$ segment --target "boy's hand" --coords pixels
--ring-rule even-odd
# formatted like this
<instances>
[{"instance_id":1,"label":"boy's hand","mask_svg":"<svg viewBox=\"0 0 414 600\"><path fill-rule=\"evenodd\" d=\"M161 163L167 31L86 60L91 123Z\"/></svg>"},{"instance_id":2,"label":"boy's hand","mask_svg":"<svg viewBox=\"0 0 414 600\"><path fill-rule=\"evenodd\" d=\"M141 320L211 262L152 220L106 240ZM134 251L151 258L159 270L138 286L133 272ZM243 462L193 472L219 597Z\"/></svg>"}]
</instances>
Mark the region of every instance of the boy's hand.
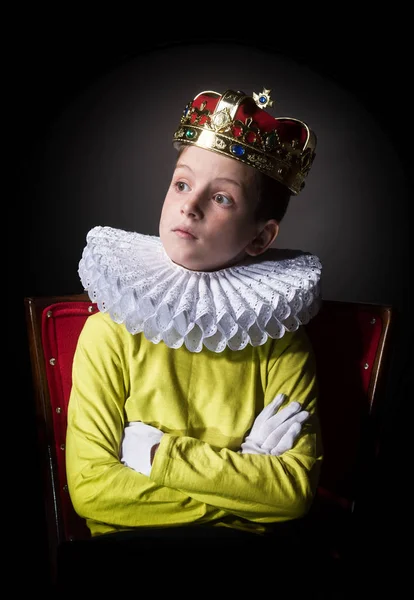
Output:
<instances>
[{"instance_id":1,"label":"boy's hand","mask_svg":"<svg viewBox=\"0 0 414 600\"><path fill-rule=\"evenodd\" d=\"M267 454L279 456L284 452L292 448L302 429L302 424L309 418L309 412L301 410L301 405L297 402L292 402L284 408L279 411L279 409L287 397L283 394L279 394L273 401L263 409L256 419L249 434L245 439L241 446L241 453L256 454Z\"/></svg>"},{"instance_id":2,"label":"boy's hand","mask_svg":"<svg viewBox=\"0 0 414 600\"><path fill-rule=\"evenodd\" d=\"M145 475L150 476L151 467L154 453L153 448L155 445L157 448L164 434L160 430L138 421L129 423L124 430L124 434L121 445L121 454L120 459L123 464Z\"/></svg>"}]
</instances>

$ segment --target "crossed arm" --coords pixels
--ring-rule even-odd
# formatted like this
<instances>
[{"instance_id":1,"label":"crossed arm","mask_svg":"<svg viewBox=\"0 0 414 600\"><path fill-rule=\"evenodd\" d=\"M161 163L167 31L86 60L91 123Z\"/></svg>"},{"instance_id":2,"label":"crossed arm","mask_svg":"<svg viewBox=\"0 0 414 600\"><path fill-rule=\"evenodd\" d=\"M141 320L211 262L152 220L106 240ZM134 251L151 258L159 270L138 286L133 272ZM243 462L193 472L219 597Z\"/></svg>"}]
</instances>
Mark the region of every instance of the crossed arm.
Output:
<instances>
[{"instance_id":1,"label":"crossed arm","mask_svg":"<svg viewBox=\"0 0 414 600\"><path fill-rule=\"evenodd\" d=\"M278 394L275 399L266 406L257 417L250 432L245 438L240 448L241 454L257 454L279 456L285 452L291 450L300 434L303 424L309 417L309 413L303 409L298 402L293 401L283 408L280 408L286 399L285 394ZM164 433L156 428L139 421L126 424L121 445L120 459L122 463L140 473L150 476L152 464Z\"/></svg>"}]
</instances>

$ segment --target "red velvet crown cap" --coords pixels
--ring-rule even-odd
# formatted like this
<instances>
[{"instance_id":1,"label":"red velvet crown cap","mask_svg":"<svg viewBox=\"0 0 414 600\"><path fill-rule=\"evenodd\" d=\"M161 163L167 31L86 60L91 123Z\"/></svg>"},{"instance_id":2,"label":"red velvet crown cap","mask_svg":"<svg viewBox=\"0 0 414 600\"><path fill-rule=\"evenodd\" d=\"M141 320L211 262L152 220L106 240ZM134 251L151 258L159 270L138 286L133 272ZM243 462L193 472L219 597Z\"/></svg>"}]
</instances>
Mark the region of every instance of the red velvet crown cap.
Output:
<instances>
[{"instance_id":1,"label":"red velvet crown cap","mask_svg":"<svg viewBox=\"0 0 414 600\"><path fill-rule=\"evenodd\" d=\"M308 138L308 130L301 122L291 118L285 117L274 117L256 104L252 97L246 96L245 100L240 104L233 120L245 123L247 119L252 118L252 125L257 127L260 132L264 133L277 132L281 140L291 141L296 139L303 148ZM205 107L210 113L214 112L222 96L213 96L210 94L202 93L193 100L192 105L199 109L205 102ZM241 128L233 128L234 133L238 138L241 132ZM200 121L200 125L204 124L208 118L205 115ZM191 118L194 123L197 115L193 114ZM247 143L253 140L246 139Z\"/></svg>"}]
</instances>

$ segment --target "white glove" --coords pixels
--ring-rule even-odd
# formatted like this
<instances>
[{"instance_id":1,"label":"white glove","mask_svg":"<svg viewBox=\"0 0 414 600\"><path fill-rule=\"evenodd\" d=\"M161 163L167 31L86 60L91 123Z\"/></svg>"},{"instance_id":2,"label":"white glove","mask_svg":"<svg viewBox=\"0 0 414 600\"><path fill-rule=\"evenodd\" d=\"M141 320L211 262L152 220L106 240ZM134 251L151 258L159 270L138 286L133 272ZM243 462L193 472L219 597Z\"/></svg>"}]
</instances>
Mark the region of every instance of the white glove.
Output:
<instances>
[{"instance_id":1,"label":"white glove","mask_svg":"<svg viewBox=\"0 0 414 600\"><path fill-rule=\"evenodd\" d=\"M285 400L286 396L284 394L280 394L261 411L256 419L249 434L245 439L241 446L241 453L274 455L278 456L287 450L290 450L293 446L302 429L302 424L309 418L309 412L302 410L301 405L297 402L292 402L282 409L278 410Z\"/></svg>"},{"instance_id":2,"label":"white glove","mask_svg":"<svg viewBox=\"0 0 414 600\"><path fill-rule=\"evenodd\" d=\"M163 432L151 426L139 421L135 422L131 422L124 428L124 434L121 445L121 454L120 459L123 464L149 477L151 469L151 451L154 445L159 444L163 435Z\"/></svg>"}]
</instances>

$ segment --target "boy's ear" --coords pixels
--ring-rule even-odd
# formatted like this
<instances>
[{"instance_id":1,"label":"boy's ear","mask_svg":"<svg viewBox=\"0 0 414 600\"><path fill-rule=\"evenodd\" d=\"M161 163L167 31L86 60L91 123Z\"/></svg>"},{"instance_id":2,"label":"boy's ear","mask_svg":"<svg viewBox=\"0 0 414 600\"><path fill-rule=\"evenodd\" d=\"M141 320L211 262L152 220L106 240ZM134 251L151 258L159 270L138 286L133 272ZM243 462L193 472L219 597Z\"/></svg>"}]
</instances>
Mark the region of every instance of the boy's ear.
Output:
<instances>
[{"instance_id":1,"label":"boy's ear","mask_svg":"<svg viewBox=\"0 0 414 600\"><path fill-rule=\"evenodd\" d=\"M279 229L279 223L273 219L266 222L266 223L260 230L256 236L248 245L245 249L246 253L251 256L257 256L264 252L272 243L278 235Z\"/></svg>"}]
</instances>

